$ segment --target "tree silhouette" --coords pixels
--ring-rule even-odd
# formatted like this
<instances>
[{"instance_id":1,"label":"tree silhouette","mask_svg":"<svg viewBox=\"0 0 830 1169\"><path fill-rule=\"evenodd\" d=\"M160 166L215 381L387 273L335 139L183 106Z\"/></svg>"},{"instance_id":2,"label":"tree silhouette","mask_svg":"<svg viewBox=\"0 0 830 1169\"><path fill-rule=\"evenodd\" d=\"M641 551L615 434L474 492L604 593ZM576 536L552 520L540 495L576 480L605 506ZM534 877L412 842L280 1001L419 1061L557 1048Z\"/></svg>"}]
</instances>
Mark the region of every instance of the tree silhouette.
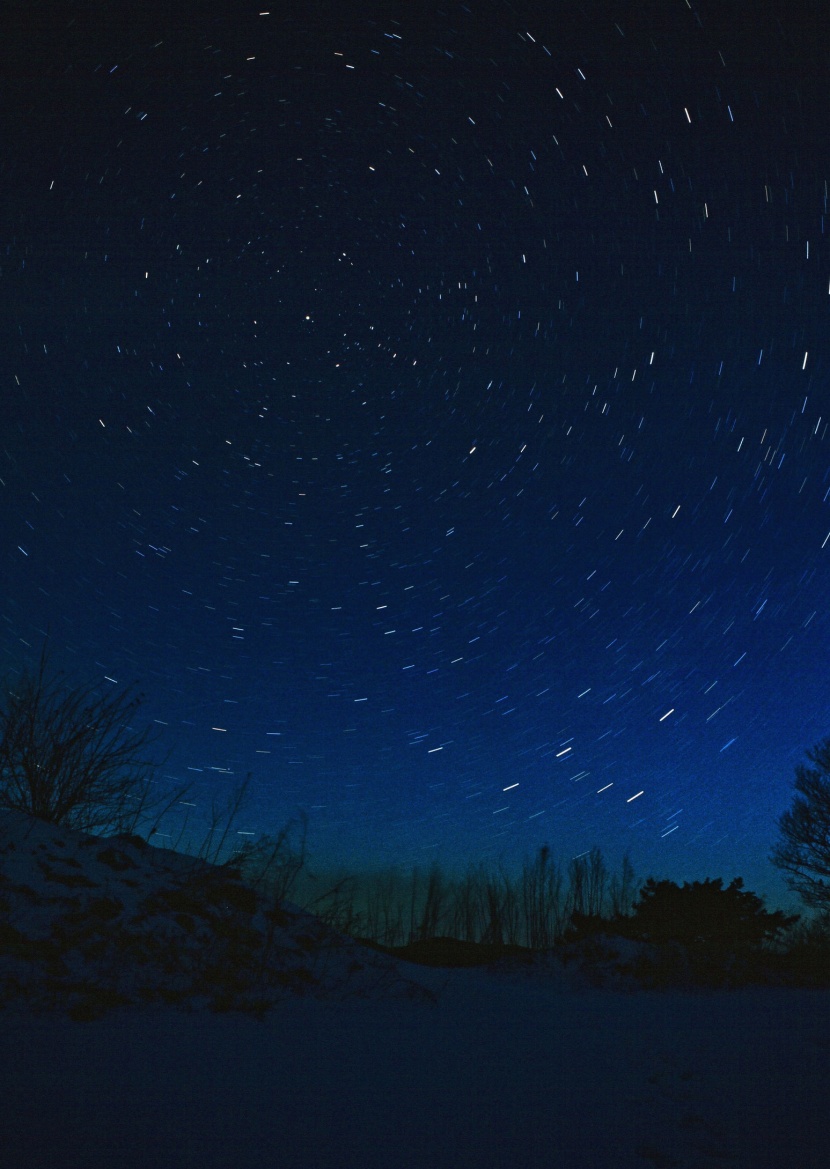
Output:
<instances>
[{"instance_id":1,"label":"tree silhouette","mask_svg":"<svg viewBox=\"0 0 830 1169\"><path fill-rule=\"evenodd\" d=\"M770 940L797 919L797 915L789 917L779 910L768 912L761 898L749 891L744 891L742 878L736 878L725 889L720 878L686 883L681 887L670 881L655 881L652 877L644 885L634 909L632 932L644 940L659 943L678 942L693 948L706 947L727 950L758 950L763 942Z\"/></svg>"},{"instance_id":2,"label":"tree silhouette","mask_svg":"<svg viewBox=\"0 0 830 1169\"><path fill-rule=\"evenodd\" d=\"M46 821L97 834L131 833L149 817L154 817L153 828L187 789L178 790L169 800L151 788L154 765L144 754L153 739L150 730L136 731L128 725L142 700L126 691L103 697L93 687L69 686L60 674L50 678L45 646L36 672L25 671L0 698L0 808L19 810Z\"/></svg>"},{"instance_id":3,"label":"tree silhouette","mask_svg":"<svg viewBox=\"0 0 830 1169\"><path fill-rule=\"evenodd\" d=\"M806 905L823 910L830 910L830 739L826 739L806 752L812 766L801 764L796 766L795 795L791 809L782 814L778 823L781 838L770 858L773 864L788 874L786 883L798 893Z\"/></svg>"}]
</instances>

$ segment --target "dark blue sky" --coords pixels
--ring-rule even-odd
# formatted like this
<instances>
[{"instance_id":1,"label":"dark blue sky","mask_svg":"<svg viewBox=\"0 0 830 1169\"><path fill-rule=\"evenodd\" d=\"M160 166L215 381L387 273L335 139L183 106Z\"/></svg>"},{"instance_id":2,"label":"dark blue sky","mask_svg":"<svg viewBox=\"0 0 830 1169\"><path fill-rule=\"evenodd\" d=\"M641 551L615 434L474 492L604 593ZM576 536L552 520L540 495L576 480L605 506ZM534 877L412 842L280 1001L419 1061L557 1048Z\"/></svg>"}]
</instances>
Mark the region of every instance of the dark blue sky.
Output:
<instances>
[{"instance_id":1,"label":"dark blue sky","mask_svg":"<svg viewBox=\"0 0 830 1169\"><path fill-rule=\"evenodd\" d=\"M830 732L827 598L830 551L827 186L828 64L817 3L769 4L748 23L742 3L475 4L344 6L320 4L189 6L185 17L146 5L62 5L33 22L30 9L3 19L1 331L2 664L10 674L35 661L47 629L56 662L104 689L137 683L172 755L163 774L191 783L198 814L251 772L254 790L244 829L271 832L304 807L318 865L513 860L547 842L564 861L598 844L613 864L628 850L638 872L681 879L738 875L776 900L783 886L766 861L803 752Z\"/></svg>"}]
</instances>

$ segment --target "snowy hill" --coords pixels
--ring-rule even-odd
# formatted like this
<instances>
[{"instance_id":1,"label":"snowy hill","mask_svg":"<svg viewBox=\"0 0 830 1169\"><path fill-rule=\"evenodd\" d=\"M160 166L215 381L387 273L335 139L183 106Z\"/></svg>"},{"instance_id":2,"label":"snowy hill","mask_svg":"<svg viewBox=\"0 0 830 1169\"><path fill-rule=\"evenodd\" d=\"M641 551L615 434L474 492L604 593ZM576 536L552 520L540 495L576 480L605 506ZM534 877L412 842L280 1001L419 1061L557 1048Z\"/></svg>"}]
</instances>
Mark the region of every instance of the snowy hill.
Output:
<instances>
[{"instance_id":1,"label":"snowy hill","mask_svg":"<svg viewBox=\"0 0 830 1169\"><path fill-rule=\"evenodd\" d=\"M273 907L229 871L131 838L92 838L5 811L0 825L0 1161L18 1169L60 1165L65 1169L273 1169L715 1169L825 1169L830 1162L825 1106L830 1092L830 991L778 987L653 992L591 986L552 958L488 968L431 969L393 960L338 935L295 906Z\"/></svg>"},{"instance_id":2,"label":"snowy hill","mask_svg":"<svg viewBox=\"0 0 830 1169\"><path fill-rule=\"evenodd\" d=\"M182 1006L261 1011L292 992L316 995L385 994L427 995L427 990L400 976L395 962L327 929L317 918L290 904L277 905L242 882L237 872L169 850L152 847L139 837L98 837L55 826L13 810L0 812L0 1004L63 1008L78 1018L92 1017L112 1007L161 1001Z\"/></svg>"}]
</instances>

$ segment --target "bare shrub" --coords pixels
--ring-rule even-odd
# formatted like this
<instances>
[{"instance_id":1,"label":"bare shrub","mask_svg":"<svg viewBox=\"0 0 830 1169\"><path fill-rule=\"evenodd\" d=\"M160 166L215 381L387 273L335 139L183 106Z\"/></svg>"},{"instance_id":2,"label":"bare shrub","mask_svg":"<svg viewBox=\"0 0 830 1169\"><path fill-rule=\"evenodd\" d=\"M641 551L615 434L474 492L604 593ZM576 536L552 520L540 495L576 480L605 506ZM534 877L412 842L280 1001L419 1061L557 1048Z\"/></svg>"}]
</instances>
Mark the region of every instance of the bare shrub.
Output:
<instances>
[{"instance_id":1,"label":"bare shrub","mask_svg":"<svg viewBox=\"0 0 830 1169\"><path fill-rule=\"evenodd\" d=\"M147 753L155 738L149 727L136 731L130 724L143 700L128 689L104 697L92 686L71 685L61 673L51 677L45 646L35 672L26 671L10 684L0 700L0 807L21 811L48 822L99 835L133 834L140 824L155 829L165 814L188 791L186 786L168 798L153 789L156 764Z\"/></svg>"}]
</instances>

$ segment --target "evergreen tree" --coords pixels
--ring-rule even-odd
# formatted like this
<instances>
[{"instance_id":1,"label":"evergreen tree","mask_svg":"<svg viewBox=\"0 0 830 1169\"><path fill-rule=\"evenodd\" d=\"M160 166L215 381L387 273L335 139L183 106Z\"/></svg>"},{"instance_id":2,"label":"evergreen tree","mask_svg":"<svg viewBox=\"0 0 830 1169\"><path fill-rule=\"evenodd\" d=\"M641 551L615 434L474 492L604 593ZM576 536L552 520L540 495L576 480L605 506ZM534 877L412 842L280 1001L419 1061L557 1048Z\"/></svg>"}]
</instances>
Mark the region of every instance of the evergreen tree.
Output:
<instances>
[{"instance_id":1,"label":"evergreen tree","mask_svg":"<svg viewBox=\"0 0 830 1169\"><path fill-rule=\"evenodd\" d=\"M779 910L772 912L766 910L762 899L755 894L744 890L742 878L735 878L725 889L721 878L685 883L682 887L668 880L656 881L652 878L645 883L634 909L633 932L642 939L658 943L674 941L693 947L713 947L730 950L758 948L796 920Z\"/></svg>"}]
</instances>

